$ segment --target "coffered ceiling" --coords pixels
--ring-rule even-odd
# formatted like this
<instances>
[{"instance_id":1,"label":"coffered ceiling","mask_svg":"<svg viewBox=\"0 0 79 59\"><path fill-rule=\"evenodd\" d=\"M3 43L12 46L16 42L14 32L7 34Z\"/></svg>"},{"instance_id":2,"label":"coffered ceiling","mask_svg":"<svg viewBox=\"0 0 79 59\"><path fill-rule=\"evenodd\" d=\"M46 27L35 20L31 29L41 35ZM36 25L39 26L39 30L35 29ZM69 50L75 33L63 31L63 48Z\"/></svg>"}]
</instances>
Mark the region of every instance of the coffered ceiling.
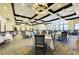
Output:
<instances>
[{"instance_id":1,"label":"coffered ceiling","mask_svg":"<svg viewBox=\"0 0 79 59\"><path fill-rule=\"evenodd\" d=\"M40 15L41 14L36 14L33 10L33 4L35 3L12 3L12 5L11 3L12 7L15 18L16 23L20 23L18 24L24 23L30 25L35 25L45 23L49 23L49 22L57 20L62 19L70 20L75 18L79 18L76 14L73 7L72 3L48 3L47 2L48 8L45 13Z\"/></svg>"}]
</instances>

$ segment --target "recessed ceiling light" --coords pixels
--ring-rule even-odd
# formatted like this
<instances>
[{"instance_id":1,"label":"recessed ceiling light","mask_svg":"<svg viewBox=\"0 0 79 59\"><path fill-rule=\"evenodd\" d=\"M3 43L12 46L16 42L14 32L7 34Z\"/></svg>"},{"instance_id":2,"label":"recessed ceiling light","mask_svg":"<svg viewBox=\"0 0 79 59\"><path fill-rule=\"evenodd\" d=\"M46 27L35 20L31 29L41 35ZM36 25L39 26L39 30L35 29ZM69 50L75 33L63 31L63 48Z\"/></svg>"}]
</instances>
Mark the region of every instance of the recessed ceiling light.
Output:
<instances>
[{"instance_id":1,"label":"recessed ceiling light","mask_svg":"<svg viewBox=\"0 0 79 59\"><path fill-rule=\"evenodd\" d=\"M57 5L57 7L61 7L61 5Z\"/></svg>"},{"instance_id":2,"label":"recessed ceiling light","mask_svg":"<svg viewBox=\"0 0 79 59\"><path fill-rule=\"evenodd\" d=\"M22 3L21 5L24 6L26 4Z\"/></svg>"}]
</instances>

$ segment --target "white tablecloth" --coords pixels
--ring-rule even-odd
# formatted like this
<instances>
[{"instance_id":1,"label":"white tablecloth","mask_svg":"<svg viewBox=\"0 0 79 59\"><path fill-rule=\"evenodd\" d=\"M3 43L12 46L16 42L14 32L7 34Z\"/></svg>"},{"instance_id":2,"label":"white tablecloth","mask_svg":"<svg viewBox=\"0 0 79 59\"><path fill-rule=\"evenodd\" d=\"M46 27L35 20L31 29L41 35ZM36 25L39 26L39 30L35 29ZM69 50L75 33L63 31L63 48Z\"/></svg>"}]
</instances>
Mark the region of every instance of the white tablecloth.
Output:
<instances>
[{"instance_id":1,"label":"white tablecloth","mask_svg":"<svg viewBox=\"0 0 79 59\"><path fill-rule=\"evenodd\" d=\"M10 33L6 33L5 36L0 35L0 43L5 42L3 41L10 39L8 40L13 40L13 38L11 34Z\"/></svg>"},{"instance_id":2,"label":"white tablecloth","mask_svg":"<svg viewBox=\"0 0 79 59\"><path fill-rule=\"evenodd\" d=\"M45 42L53 51L54 47L52 37L45 37Z\"/></svg>"},{"instance_id":3,"label":"white tablecloth","mask_svg":"<svg viewBox=\"0 0 79 59\"><path fill-rule=\"evenodd\" d=\"M10 33L6 33L5 36L5 40L9 39L12 40L13 40L12 35Z\"/></svg>"},{"instance_id":4,"label":"white tablecloth","mask_svg":"<svg viewBox=\"0 0 79 59\"><path fill-rule=\"evenodd\" d=\"M0 43L2 43L5 39L5 37L1 35L0 36Z\"/></svg>"}]
</instances>

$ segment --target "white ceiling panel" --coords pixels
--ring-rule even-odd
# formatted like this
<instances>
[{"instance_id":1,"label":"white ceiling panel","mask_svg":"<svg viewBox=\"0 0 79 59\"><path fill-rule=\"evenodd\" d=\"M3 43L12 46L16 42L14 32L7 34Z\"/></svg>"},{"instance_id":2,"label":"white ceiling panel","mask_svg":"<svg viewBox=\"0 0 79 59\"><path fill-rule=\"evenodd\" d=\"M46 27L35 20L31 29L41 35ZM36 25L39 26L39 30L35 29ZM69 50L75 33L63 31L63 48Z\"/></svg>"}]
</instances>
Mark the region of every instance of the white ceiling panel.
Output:
<instances>
[{"instance_id":1,"label":"white ceiling panel","mask_svg":"<svg viewBox=\"0 0 79 59\"><path fill-rule=\"evenodd\" d=\"M40 14L34 18L38 19L50 13L51 12L46 11L48 12L43 13L45 14Z\"/></svg>"},{"instance_id":2,"label":"white ceiling panel","mask_svg":"<svg viewBox=\"0 0 79 59\"><path fill-rule=\"evenodd\" d=\"M25 3L24 5L21 3L14 3L15 9L16 10L15 13L18 14L26 16L31 17L36 14L34 13L36 12L34 12L32 7L33 3Z\"/></svg>"},{"instance_id":3,"label":"white ceiling panel","mask_svg":"<svg viewBox=\"0 0 79 59\"><path fill-rule=\"evenodd\" d=\"M69 17L63 19L75 18L75 17L79 17L78 15L76 15Z\"/></svg>"},{"instance_id":4,"label":"white ceiling panel","mask_svg":"<svg viewBox=\"0 0 79 59\"><path fill-rule=\"evenodd\" d=\"M26 18L18 17L14 17L18 20L22 20Z\"/></svg>"},{"instance_id":5,"label":"white ceiling panel","mask_svg":"<svg viewBox=\"0 0 79 59\"><path fill-rule=\"evenodd\" d=\"M61 18L62 19L74 18L74 17L78 17L75 14L74 16L70 16L65 18L60 17L60 16L66 16L75 13L74 10L73 6L69 7L68 8L64 9L54 14L51 12L48 11L49 9L52 9L53 11L55 11L65 6L70 3L55 3L46 10L46 13L37 15L35 18L22 18L22 17L16 17L16 19L18 19L18 20L23 20L23 22L25 22L30 24L36 24L36 22L38 23L42 23L42 21L41 20L43 20L43 21L49 21L57 18ZM33 3L24 3L23 5L22 3L14 3L15 11L15 13L22 16L33 17L35 15L35 12L33 11ZM40 19L41 17L48 15L48 14L52 14L40 20L34 20L34 19ZM34 22L34 23L31 23L31 22ZM58 15L58 14L60 14ZM61 15L59 16L59 15ZM35 22L35 21L37 21Z\"/></svg>"},{"instance_id":6,"label":"white ceiling panel","mask_svg":"<svg viewBox=\"0 0 79 59\"><path fill-rule=\"evenodd\" d=\"M59 18L57 15L54 14L50 15L50 16L43 19L41 20L48 21L54 19Z\"/></svg>"},{"instance_id":7,"label":"white ceiling panel","mask_svg":"<svg viewBox=\"0 0 79 59\"><path fill-rule=\"evenodd\" d=\"M51 8L54 12L55 11L60 8L68 4L69 3L56 3L52 5Z\"/></svg>"},{"instance_id":8,"label":"white ceiling panel","mask_svg":"<svg viewBox=\"0 0 79 59\"><path fill-rule=\"evenodd\" d=\"M73 7L74 6L70 7L59 12L58 13L59 15L64 16L69 15L74 13L74 11Z\"/></svg>"},{"instance_id":9,"label":"white ceiling panel","mask_svg":"<svg viewBox=\"0 0 79 59\"><path fill-rule=\"evenodd\" d=\"M23 22L28 23L29 23L29 19L20 17L15 17L17 21L18 20L23 20Z\"/></svg>"}]
</instances>

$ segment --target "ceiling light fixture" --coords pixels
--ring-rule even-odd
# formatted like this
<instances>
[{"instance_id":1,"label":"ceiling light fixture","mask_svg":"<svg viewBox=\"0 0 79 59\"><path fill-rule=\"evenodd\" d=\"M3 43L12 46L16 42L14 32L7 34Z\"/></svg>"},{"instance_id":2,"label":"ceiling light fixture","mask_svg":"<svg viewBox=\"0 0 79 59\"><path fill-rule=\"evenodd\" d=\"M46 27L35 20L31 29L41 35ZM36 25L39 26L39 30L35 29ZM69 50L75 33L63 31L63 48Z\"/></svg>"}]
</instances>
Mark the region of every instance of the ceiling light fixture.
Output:
<instances>
[{"instance_id":1,"label":"ceiling light fixture","mask_svg":"<svg viewBox=\"0 0 79 59\"><path fill-rule=\"evenodd\" d=\"M58 8L62 6L61 5L57 5Z\"/></svg>"},{"instance_id":2,"label":"ceiling light fixture","mask_svg":"<svg viewBox=\"0 0 79 59\"><path fill-rule=\"evenodd\" d=\"M36 14L44 14L46 10L48 7L49 6L45 3L36 3L34 4L33 5L33 9Z\"/></svg>"},{"instance_id":3,"label":"ceiling light fixture","mask_svg":"<svg viewBox=\"0 0 79 59\"><path fill-rule=\"evenodd\" d=\"M24 6L26 4L22 3L21 5Z\"/></svg>"}]
</instances>

